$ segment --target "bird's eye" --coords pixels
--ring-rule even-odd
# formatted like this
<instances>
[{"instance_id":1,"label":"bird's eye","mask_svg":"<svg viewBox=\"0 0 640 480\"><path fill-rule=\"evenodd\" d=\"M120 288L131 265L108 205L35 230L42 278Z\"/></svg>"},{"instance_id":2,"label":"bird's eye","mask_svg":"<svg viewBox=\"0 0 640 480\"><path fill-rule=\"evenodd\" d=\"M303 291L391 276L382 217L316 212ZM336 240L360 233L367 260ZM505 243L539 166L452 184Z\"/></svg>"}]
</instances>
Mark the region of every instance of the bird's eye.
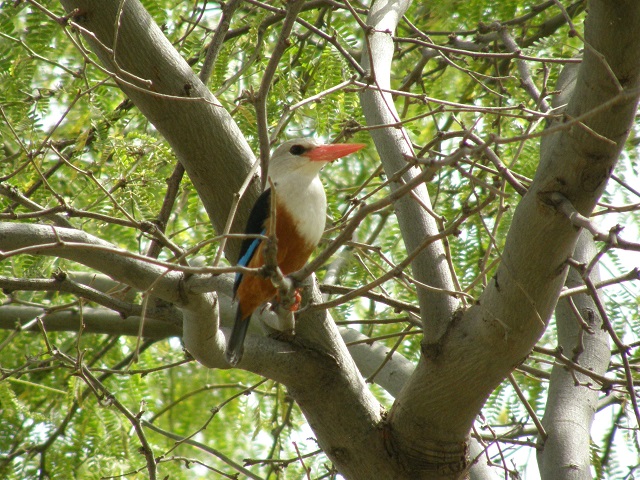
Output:
<instances>
[{"instance_id":1,"label":"bird's eye","mask_svg":"<svg viewBox=\"0 0 640 480\"><path fill-rule=\"evenodd\" d=\"M295 156L301 155L306 152L307 149L303 146L299 144L296 144L291 147L289 151L292 155L297 155Z\"/></svg>"}]
</instances>

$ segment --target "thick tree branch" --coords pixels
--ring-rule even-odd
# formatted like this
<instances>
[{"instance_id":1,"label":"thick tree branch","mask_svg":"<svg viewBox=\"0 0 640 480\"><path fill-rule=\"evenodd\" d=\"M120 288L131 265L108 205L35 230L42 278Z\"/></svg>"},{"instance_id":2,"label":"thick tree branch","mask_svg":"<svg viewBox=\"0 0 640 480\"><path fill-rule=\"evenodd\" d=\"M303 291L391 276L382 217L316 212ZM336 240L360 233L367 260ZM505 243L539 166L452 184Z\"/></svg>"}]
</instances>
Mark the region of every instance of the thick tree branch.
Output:
<instances>
[{"instance_id":1,"label":"thick tree branch","mask_svg":"<svg viewBox=\"0 0 640 480\"><path fill-rule=\"evenodd\" d=\"M116 280L181 307L185 316L184 337L186 345L197 359L203 358L208 366L225 367L221 354L224 349L224 337L218 326L218 312L215 298L210 294L190 294L185 290L183 274L119 254L111 244L78 230L38 225L0 223L0 250L4 251L32 247L32 254L53 255L75 261L108 275ZM96 248L89 249L68 247L68 244L87 245ZM211 359L210 355L216 352L220 355Z\"/></svg>"},{"instance_id":2,"label":"thick tree branch","mask_svg":"<svg viewBox=\"0 0 640 480\"><path fill-rule=\"evenodd\" d=\"M72 26L76 25L102 63L112 74L123 90L166 139L189 175L217 232L223 231L235 192L239 190L255 159L241 132L229 114L208 90L170 43L138 0L116 1L76 0L62 0L63 7L71 14ZM259 187L255 181L246 192L244 208L238 210L232 231L241 232L248 216L248 206L258 197ZM228 242L230 258L234 259L239 249L239 241Z\"/></svg>"},{"instance_id":3,"label":"thick tree branch","mask_svg":"<svg viewBox=\"0 0 640 480\"><path fill-rule=\"evenodd\" d=\"M582 123L554 133L541 152L541 161L531 186L516 209L498 270L476 304L468 309L451 327L442 341L423 346L424 357L394 406L390 417L395 439L401 451L407 452L407 460L417 467L429 457L429 452L415 451L417 445L461 445L487 396L528 353L541 335L554 308L566 276L566 261L572 254L579 232L550 202L552 192L564 194L582 215L588 216L593 209L617 160L634 119L640 82L640 50L632 47L640 42L640 4L630 1L614 3L595 0L590 2L584 37L591 47L587 49L577 77L575 90L567 109L568 118L584 117ZM604 110L598 107L611 101ZM431 459L438 464L438 456Z\"/></svg>"},{"instance_id":4,"label":"thick tree branch","mask_svg":"<svg viewBox=\"0 0 640 480\"><path fill-rule=\"evenodd\" d=\"M538 461L542 478L561 478L569 480L581 480L591 478L591 437L590 430L598 404L599 390L593 386L590 378L581 373L569 370L565 366L555 363L552 371L545 414L542 421L547 433L547 439L539 441ZM602 327L602 320L592 299L586 292L570 299L566 298L560 301L556 308L556 320L558 335L558 347L567 354L571 354L580 365L598 375L605 375L610 359L610 350L607 333ZM582 231L572 258L586 267L597 253L589 232ZM572 267L567 278L566 286L570 288L583 285L582 273ZM591 280L595 282L600 281L597 265L590 275Z\"/></svg>"},{"instance_id":5,"label":"thick tree branch","mask_svg":"<svg viewBox=\"0 0 640 480\"><path fill-rule=\"evenodd\" d=\"M99 334L138 336L141 332L143 337L157 340L174 336L180 336L182 332L182 317L177 318L175 322L170 322L166 320L159 320L150 315L143 320L140 316L129 316L124 318L118 313L102 308L83 307L82 309L74 308L49 312L42 308L26 306L3 305L0 309L0 329L6 330L17 329L24 331L39 331L36 319L40 318L47 331L70 331Z\"/></svg>"},{"instance_id":6,"label":"thick tree branch","mask_svg":"<svg viewBox=\"0 0 640 480\"><path fill-rule=\"evenodd\" d=\"M366 48L362 57L363 67L369 71L370 81L376 88L367 89L361 93L362 108L369 126L397 124L400 120L391 95L383 91L390 89L391 65L394 51L393 32L409 5L409 1L394 2L382 0L374 2L367 19ZM426 186L422 185L413 191L414 198L406 196L396 201L394 205L403 239L408 251L414 251L425 238L438 234L438 225L429 212L431 205ZM414 153L407 132L402 128L389 127L370 130L385 171L389 178L407 166L406 156L413 157ZM441 242L434 242L411 262L412 274L416 280L441 290L452 291L456 290ZM423 321L426 339L436 340L443 334L458 304L455 297L425 289L418 289L417 293ZM403 175L402 181L391 185L392 192L421 174L419 168L412 168Z\"/></svg>"},{"instance_id":7,"label":"thick tree branch","mask_svg":"<svg viewBox=\"0 0 640 480\"><path fill-rule=\"evenodd\" d=\"M42 309L4 306L0 318L0 328L36 328L28 322L39 315L49 330L79 331L81 320L85 325L85 331L113 334L138 335L154 338L163 338L182 334L187 349L203 364L212 367L227 368L223 359L224 339L217 325L219 311L226 324L230 325L234 317L234 309L230 301L232 280L230 275L212 278L207 275L192 275L184 284L182 273L117 254L117 250L110 244L78 230L39 225L0 223L0 251L31 247L34 254L45 254L70 259L107 274L114 279L143 292L147 291L165 301L180 306L180 311L170 306L165 309L157 307L144 312L139 306L109 297L93 289L59 279L37 281L8 279L4 282L0 278L0 287L14 290L38 288L46 290L67 291L116 309L127 315L124 320L120 314L101 309L83 308L83 317L76 309L49 313ZM342 362L349 362L353 371L357 371L340 343L336 327L331 318L323 311L306 315L316 320L301 320L298 339L299 344L288 344L264 337L251 336L247 339L248 349L245 368L259 374L291 383L297 378L295 365L301 366L297 353L325 350L331 358L343 357ZM399 357L400 367L390 366L384 370L378 382L394 394L405 377L398 377L398 372L407 368ZM367 364L384 362L380 347L375 347L376 354L363 355L359 347L355 356L365 371L370 371ZM64 247L64 242L91 245L102 250ZM315 323L321 316L327 328L316 328ZM219 294L215 299L206 293L215 288ZM46 250L38 250L38 245L49 245ZM395 376L395 384L388 381ZM103 290L112 286L105 283ZM146 313L144 320L139 316Z\"/></svg>"}]
</instances>

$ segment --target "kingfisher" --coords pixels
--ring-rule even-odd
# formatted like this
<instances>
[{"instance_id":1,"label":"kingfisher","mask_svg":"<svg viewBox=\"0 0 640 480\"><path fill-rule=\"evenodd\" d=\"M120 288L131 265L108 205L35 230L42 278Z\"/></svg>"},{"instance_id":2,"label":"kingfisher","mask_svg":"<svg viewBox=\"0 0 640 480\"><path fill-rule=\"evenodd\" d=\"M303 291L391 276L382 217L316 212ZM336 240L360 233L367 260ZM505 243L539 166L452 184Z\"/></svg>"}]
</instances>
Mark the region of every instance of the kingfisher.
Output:
<instances>
[{"instance_id":1,"label":"kingfisher","mask_svg":"<svg viewBox=\"0 0 640 480\"><path fill-rule=\"evenodd\" d=\"M276 148L269 162L268 173L275 190L275 223L271 218L271 188L267 188L259 197L251 210L245 231L246 235L271 235L275 232L277 240L277 263L283 275L288 275L302 268L319 242L324 231L326 212L326 195L318 174L326 164L362 149L366 144L323 144L313 139L295 139L286 142ZM242 358L244 341L251 316L258 307L276 297L277 291L270 279L259 275L237 273L233 290L234 298L238 303L235 322L227 345L226 358L230 365L235 366ZM238 263L240 267L261 268L264 264L263 250L265 245L264 239L247 237L242 242ZM300 298L296 292L296 301L290 310L295 311L299 306Z\"/></svg>"}]
</instances>

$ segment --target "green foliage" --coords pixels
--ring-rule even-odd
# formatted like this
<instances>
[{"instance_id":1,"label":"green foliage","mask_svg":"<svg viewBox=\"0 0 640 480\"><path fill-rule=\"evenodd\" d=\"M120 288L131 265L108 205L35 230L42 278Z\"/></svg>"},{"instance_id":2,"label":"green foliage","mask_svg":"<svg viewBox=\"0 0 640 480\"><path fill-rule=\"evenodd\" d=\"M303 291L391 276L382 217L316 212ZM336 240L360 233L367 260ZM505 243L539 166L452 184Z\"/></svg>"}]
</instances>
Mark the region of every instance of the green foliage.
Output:
<instances>
[{"instance_id":1,"label":"green foliage","mask_svg":"<svg viewBox=\"0 0 640 480\"><path fill-rule=\"evenodd\" d=\"M237 473L223 458L228 457L265 479L288 479L309 478L336 478L329 461L319 449L301 412L282 385L242 371L210 371L186 359L178 339L167 339L148 345L138 338L81 332L79 328L45 332L34 318L65 314L79 320L90 309L108 308L63 291L6 288L0 295L2 307L33 307L32 330L13 329L18 318L0 333L0 478L146 478L145 456L140 453L141 442L123 409L151 423L143 428L163 478L210 478ZM51 217L36 211L55 209L59 219L132 253L146 254L153 237L142 225L157 220L177 158L162 137L97 64L93 54L79 51L80 34L61 18L65 13L57 2L1 2L0 7L0 182L18 195L0 192L1 221L51 224ZM524 87L515 62L504 57L505 48L489 25L501 21L528 57L569 59L582 47L563 19L550 33L540 28L563 14L551 4L527 19L535 2L414 2L398 30L392 76L393 100L412 143L422 159L443 160L463 146L473 148L483 141L525 187L534 175L539 161L539 137L547 122ZM359 60L366 36L348 9L310 5L299 17L327 35L321 36L297 22L267 97L268 127L277 140L307 135L370 143L365 151L327 167L324 177L329 203L326 242L336 237L360 205L387 198L390 180L382 170L358 100L363 83L326 92L353 78L363 82L350 60ZM427 187L442 231L460 220L460 226L445 240L464 306L473 305L496 270L519 195L482 148L457 162L438 167ZM258 144L254 100L283 23L276 10L287 2L242 2L207 83L255 148ZM333 318L416 362L420 357L420 330L413 314L393 301L416 306L416 286L409 266L362 296L332 309ZM355 290L384 275L408 257L392 204L366 217L338 256L345 261L332 284ZM181 54L198 73L220 17L221 3L142 2ZM498 435L511 456L518 441L530 448L532 418L509 381L491 393L477 427L486 442ZM628 238L638 238L638 128L624 151L616 182L610 183L599 207L605 231L617 223L627 225ZM166 226L166 236L177 248L190 249L216 235L189 179L184 178ZM640 336L638 284L629 282L602 293L611 324L623 341L636 346ZM65 259L25 253L0 261L0 274L6 278L43 280L63 272L93 275L93 270ZM513 376L537 416L544 414L552 356L534 353ZM592 456L597 478L620 478L625 472L612 434L609 441L594 437ZM562 64L530 59L527 63L539 89L551 95ZM628 252L608 250L602 265L609 278L631 271ZM622 396L625 377L618 352L610 372ZM141 297L113 284L113 299L140 302ZM555 349L558 335L552 324L538 346ZM215 241L196 252L212 262L220 245ZM371 388L386 408L394 399L378 385ZM624 406L621 423L632 429L634 413ZM628 433L621 443L637 453L636 437ZM176 250L162 248L160 260L175 261ZM335 259L316 274L325 283ZM571 20L579 27L585 16L576 9ZM469 55L460 45L496 56ZM431 43L447 48L430 58ZM196 446L178 441L169 434L197 441ZM635 366L639 355L636 347L629 358ZM351 2L364 20L361 5Z\"/></svg>"}]
</instances>

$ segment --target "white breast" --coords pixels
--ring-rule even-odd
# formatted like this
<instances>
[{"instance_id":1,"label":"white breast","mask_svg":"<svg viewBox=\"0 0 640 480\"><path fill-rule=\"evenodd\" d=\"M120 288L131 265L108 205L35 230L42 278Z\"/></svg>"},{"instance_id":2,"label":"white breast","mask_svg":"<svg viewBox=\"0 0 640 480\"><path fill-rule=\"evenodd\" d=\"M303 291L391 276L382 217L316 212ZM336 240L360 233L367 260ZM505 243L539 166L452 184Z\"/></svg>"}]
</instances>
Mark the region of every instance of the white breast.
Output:
<instances>
[{"instance_id":1,"label":"white breast","mask_svg":"<svg viewBox=\"0 0 640 480\"><path fill-rule=\"evenodd\" d=\"M312 245L318 245L324 231L326 214L326 195L320 179L316 176L307 183L303 177L291 175L281 179L275 186L278 198L287 206L295 222L299 233Z\"/></svg>"}]
</instances>

